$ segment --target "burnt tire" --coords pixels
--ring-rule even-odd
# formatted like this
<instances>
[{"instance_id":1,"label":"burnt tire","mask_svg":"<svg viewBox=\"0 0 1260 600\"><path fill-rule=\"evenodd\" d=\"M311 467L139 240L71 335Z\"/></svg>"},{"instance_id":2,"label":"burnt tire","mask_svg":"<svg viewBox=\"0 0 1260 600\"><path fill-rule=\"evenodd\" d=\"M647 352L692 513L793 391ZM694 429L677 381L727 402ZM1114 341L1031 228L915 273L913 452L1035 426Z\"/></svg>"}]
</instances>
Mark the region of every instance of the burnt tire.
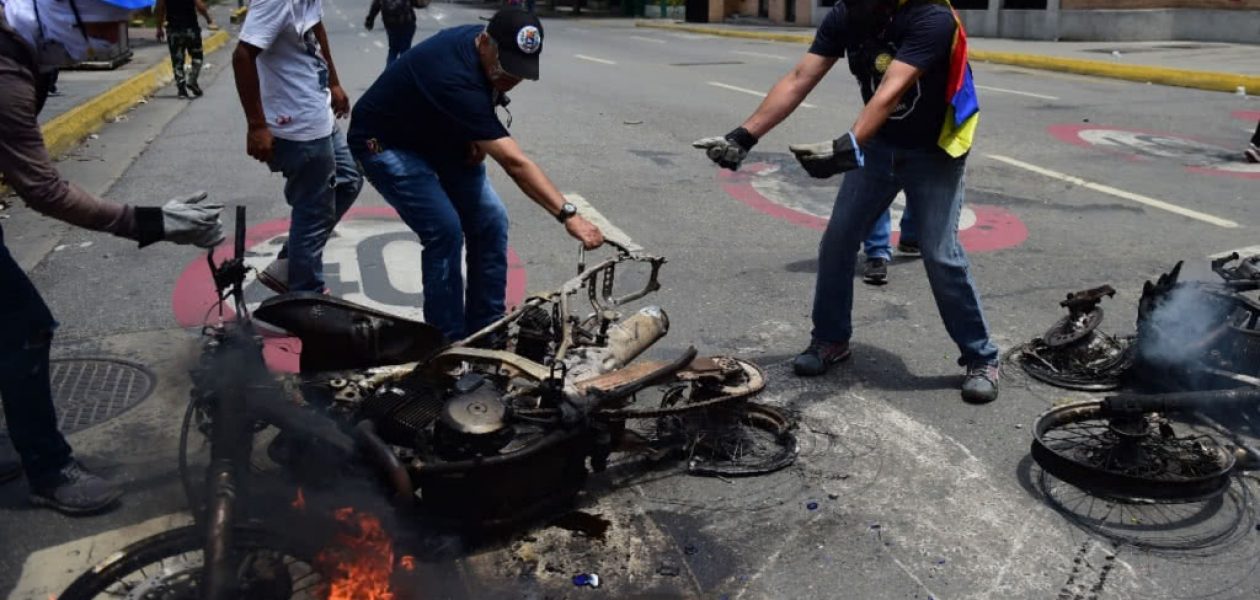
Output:
<instances>
[{"instance_id":1,"label":"burnt tire","mask_svg":"<svg viewBox=\"0 0 1260 600\"><path fill-rule=\"evenodd\" d=\"M60 596L59 600L89 600L97 598L151 598L199 600L198 579L200 569L195 561L200 558L205 538L204 529L191 525L160 533L136 542L113 554L71 583ZM318 544L274 531L252 526L237 526L234 532L234 546L242 553L272 552L308 567L311 574L303 577L323 577L313 559L319 552ZM278 600L303 597L320 597L315 595L294 595L304 589L293 590L290 580L288 593L276 593L274 586L268 591L242 592L238 597L253 600ZM161 564L159 575L172 577L170 582L158 581L144 570ZM174 562L184 557L183 571L169 566L168 561ZM147 585L153 588L157 595L146 595L143 588ZM309 589L311 582L302 585ZM186 587L188 594L180 593Z\"/></svg>"}]
</instances>

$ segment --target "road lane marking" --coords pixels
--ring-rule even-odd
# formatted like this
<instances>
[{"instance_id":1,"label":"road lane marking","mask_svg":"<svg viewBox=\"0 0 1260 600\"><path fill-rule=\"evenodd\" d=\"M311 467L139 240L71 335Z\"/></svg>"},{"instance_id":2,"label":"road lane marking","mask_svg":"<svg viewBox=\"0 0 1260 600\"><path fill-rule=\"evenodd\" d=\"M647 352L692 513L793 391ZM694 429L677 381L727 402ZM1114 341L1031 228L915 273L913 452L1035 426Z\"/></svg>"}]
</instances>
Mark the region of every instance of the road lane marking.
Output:
<instances>
[{"instance_id":1,"label":"road lane marking","mask_svg":"<svg viewBox=\"0 0 1260 600\"><path fill-rule=\"evenodd\" d=\"M609 60L585 55L581 54L575 54L574 56L579 59L606 65L616 65L617 63L613 61Z\"/></svg>"},{"instance_id":2,"label":"road lane marking","mask_svg":"<svg viewBox=\"0 0 1260 600\"><path fill-rule=\"evenodd\" d=\"M373 40L373 44L378 48L385 48L385 44L382 41L378 40Z\"/></svg>"},{"instance_id":3,"label":"road lane marking","mask_svg":"<svg viewBox=\"0 0 1260 600\"><path fill-rule=\"evenodd\" d=\"M788 58L783 56L772 54L750 51L733 51L732 53L736 54L780 60L788 60Z\"/></svg>"},{"instance_id":4,"label":"road lane marking","mask_svg":"<svg viewBox=\"0 0 1260 600\"><path fill-rule=\"evenodd\" d=\"M631 35L630 38L642 41L654 43L663 44L668 43L664 40L643 36Z\"/></svg>"},{"instance_id":5,"label":"road lane marking","mask_svg":"<svg viewBox=\"0 0 1260 600\"><path fill-rule=\"evenodd\" d=\"M563 193L565 199L577 207L577 213L600 229L606 239L617 242L631 252L643 251L643 247L633 241L631 237L622 230L613 224L595 208L581 195L573 193Z\"/></svg>"},{"instance_id":6,"label":"road lane marking","mask_svg":"<svg viewBox=\"0 0 1260 600\"><path fill-rule=\"evenodd\" d=\"M977 89L994 92L1010 94L1049 100L1059 100L1058 97L1021 91L982 85L975 85Z\"/></svg>"},{"instance_id":7,"label":"road lane marking","mask_svg":"<svg viewBox=\"0 0 1260 600\"><path fill-rule=\"evenodd\" d=\"M706 83L712 86L765 98L766 94L762 92L714 81L710 81ZM817 106L803 101L799 106L806 108L817 108Z\"/></svg>"},{"instance_id":8,"label":"road lane marking","mask_svg":"<svg viewBox=\"0 0 1260 600\"><path fill-rule=\"evenodd\" d=\"M1168 202L1126 191L1102 184L1091 182L1080 178L1044 168L1011 158L999 155L989 154L988 158L1041 175L1077 185L1099 192L1169 212L1198 220L1224 228L1236 228L1241 227L1237 222L1179 206Z\"/></svg>"}]
</instances>

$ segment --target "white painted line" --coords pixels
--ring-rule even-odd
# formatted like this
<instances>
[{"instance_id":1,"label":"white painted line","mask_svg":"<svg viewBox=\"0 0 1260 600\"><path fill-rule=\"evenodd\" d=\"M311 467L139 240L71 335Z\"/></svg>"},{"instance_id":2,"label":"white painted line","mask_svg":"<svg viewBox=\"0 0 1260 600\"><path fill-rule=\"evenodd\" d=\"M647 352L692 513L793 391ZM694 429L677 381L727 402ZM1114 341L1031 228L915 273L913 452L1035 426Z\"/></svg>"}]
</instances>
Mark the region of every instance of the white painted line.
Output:
<instances>
[{"instance_id":1,"label":"white painted line","mask_svg":"<svg viewBox=\"0 0 1260 600\"><path fill-rule=\"evenodd\" d=\"M1077 185L1099 192L1184 216L1225 228L1237 228L1241 226L1236 222L1179 206L1168 202L1118 189L1113 187L1088 181L1080 178L1037 166L1005 156L989 154L988 157L1003 163L1045 176Z\"/></svg>"},{"instance_id":2,"label":"white painted line","mask_svg":"<svg viewBox=\"0 0 1260 600\"><path fill-rule=\"evenodd\" d=\"M382 41L378 40L373 40L373 44L378 48L384 49L386 47L384 43Z\"/></svg>"},{"instance_id":3,"label":"white painted line","mask_svg":"<svg viewBox=\"0 0 1260 600\"><path fill-rule=\"evenodd\" d=\"M593 57L585 55L579 54L575 54L574 56L579 59L606 65L616 65L617 63L613 61L605 59Z\"/></svg>"},{"instance_id":4,"label":"white painted line","mask_svg":"<svg viewBox=\"0 0 1260 600\"><path fill-rule=\"evenodd\" d=\"M606 240L614 241L624 247L629 252L641 252L643 247L634 242L630 236L613 224L580 195L573 193L564 193L564 197L578 208L578 213L601 230Z\"/></svg>"},{"instance_id":5,"label":"white painted line","mask_svg":"<svg viewBox=\"0 0 1260 600\"><path fill-rule=\"evenodd\" d=\"M707 84L712 86L756 96L764 98L766 94L762 92L714 81L707 82ZM799 106L806 108L817 108L817 106L803 101Z\"/></svg>"},{"instance_id":6,"label":"white painted line","mask_svg":"<svg viewBox=\"0 0 1260 600\"><path fill-rule=\"evenodd\" d=\"M1254 245L1241 248L1230 250L1208 256L1211 259L1219 259L1236 252L1241 258L1245 258L1256 255L1260 255L1260 245Z\"/></svg>"},{"instance_id":7,"label":"white painted line","mask_svg":"<svg viewBox=\"0 0 1260 600\"><path fill-rule=\"evenodd\" d=\"M635 39L641 41L662 44L668 43L664 40L643 36L631 35L630 38Z\"/></svg>"},{"instance_id":8,"label":"white painted line","mask_svg":"<svg viewBox=\"0 0 1260 600\"><path fill-rule=\"evenodd\" d=\"M1021 91L989 86L977 85L975 87L980 90L1017 95L1048 100L1059 100L1058 97Z\"/></svg>"},{"instance_id":9,"label":"white painted line","mask_svg":"<svg viewBox=\"0 0 1260 600\"><path fill-rule=\"evenodd\" d=\"M788 60L788 58L783 56L772 54L750 51L733 51L732 53L736 54L780 60Z\"/></svg>"}]
</instances>

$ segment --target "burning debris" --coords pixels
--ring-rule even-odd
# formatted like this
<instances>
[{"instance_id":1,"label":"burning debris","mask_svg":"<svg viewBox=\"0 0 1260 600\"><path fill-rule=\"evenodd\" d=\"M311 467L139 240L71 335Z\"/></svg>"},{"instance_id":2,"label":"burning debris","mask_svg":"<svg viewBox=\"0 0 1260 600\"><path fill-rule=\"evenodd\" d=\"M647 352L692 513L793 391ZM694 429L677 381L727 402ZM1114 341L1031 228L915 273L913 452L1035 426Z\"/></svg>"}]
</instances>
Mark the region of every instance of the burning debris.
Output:
<instances>
[{"instance_id":1,"label":"burning debris","mask_svg":"<svg viewBox=\"0 0 1260 600\"><path fill-rule=\"evenodd\" d=\"M1027 374L1052 385L1076 390L1103 391L1129 386L1142 391L1186 391L1260 385L1260 302L1245 293L1260 289L1260 255L1241 260L1237 254L1213 261L1210 266L1219 279L1210 281L1182 280L1182 262L1154 282L1146 281L1138 306L1137 333L1131 336L1111 336L1098 329L1103 320L1102 300L1115 294L1111 285L1072 293L1060 304L1070 312L1042 335L1020 349L1015 358Z\"/></svg>"},{"instance_id":2,"label":"burning debris","mask_svg":"<svg viewBox=\"0 0 1260 600\"><path fill-rule=\"evenodd\" d=\"M1181 262L1154 282L1146 282L1139 302L1136 335L1126 338L1112 337L1097 330L1102 318L1101 299L1115 293L1109 286L1068 295L1062 304L1070 314L1019 352L1018 361L1027 373L1040 380L1069 389L1108 390L1123 386L1131 390L1096 401L1059 406L1040 416L1034 426L1033 457L1046 473L1092 493L1115 499L1172 502L1194 501L1217 496L1229 488L1233 468L1260 464L1260 453L1238 434L1238 425L1260 423L1260 301L1248 295L1260 289L1260 255L1242 260L1235 254L1211 262L1215 277L1200 281L1183 277ZM1226 427L1216 420L1226 414L1233 427Z\"/></svg>"},{"instance_id":3,"label":"burning debris","mask_svg":"<svg viewBox=\"0 0 1260 600\"><path fill-rule=\"evenodd\" d=\"M420 503L424 516L459 527L500 527L551 514L570 505L591 472L604 471L611 455L646 443L657 457L672 454L687 461L689 472L702 475L753 475L781 469L796 460L792 420L776 410L749 402L767 383L760 367L733 357L698 357L694 347L669 360L638 360L669 331L670 319L662 308L650 305L630 312L623 307L659 289L657 275L665 259L621 248L616 255L587 268L556 290L533 297L500 320L460 342L447 345L431 327L318 294L286 294L267 300L254 316L289 331L303 340L301 398L311 409L328 415L354 433L362 454L382 474L398 504ZM594 312L580 317L571 304L584 294ZM646 436L626 424L655 422L655 431Z\"/></svg>"}]
</instances>

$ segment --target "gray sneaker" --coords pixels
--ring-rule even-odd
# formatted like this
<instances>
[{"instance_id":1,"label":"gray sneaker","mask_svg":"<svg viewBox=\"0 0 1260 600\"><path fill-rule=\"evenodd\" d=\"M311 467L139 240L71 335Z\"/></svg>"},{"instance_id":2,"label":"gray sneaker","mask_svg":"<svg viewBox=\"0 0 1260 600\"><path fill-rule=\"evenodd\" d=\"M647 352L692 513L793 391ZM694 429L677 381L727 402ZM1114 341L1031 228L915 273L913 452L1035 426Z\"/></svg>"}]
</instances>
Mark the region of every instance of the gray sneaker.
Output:
<instances>
[{"instance_id":1,"label":"gray sneaker","mask_svg":"<svg viewBox=\"0 0 1260 600\"><path fill-rule=\"evenodd\" d=\"M968 368L961 390L963 401L974 404L983 404L991 402L997 399L999 392L1000 366L996 364L987 364L975 365Z\"/></svg>"},{"instance_id":2,"label":"gray sneaker","mask_svg":"<svg viewBox=\"0 0 1260 600\"><path fill-rule=\"evenodd\" d=\"M257 278L259 282L277 293L283 294L289 292L289 287L287 282L289 267L287 258L277 258L262 271L258 273Z\"/></svg>"},{"instance_id":3,"label":"gray sneaker","mask_svg":"<svg viewBox=\"0 0 1260 600\"><path fill-rule=\"evenodd\" d=\"M835 343L813 340L807 349L793 359L793 369L796 375L808 377L822 375L833 365L848 359L851 354L848 343Z\"/></svg>"},{"instance_id":4,"label":"gray sneaker","mask_svg":"<svg viewBox=\"0 0 1260 600\"><path fill-rule=\"evenodd\" d=\"M69 515L81 515L99 512L115 504L122 495L122 490L118 485L90 472L77 462L72 460L55 475L50 482L32 486L30 500L34 505L49 507Z\"/></svg>"}]
</instances>

